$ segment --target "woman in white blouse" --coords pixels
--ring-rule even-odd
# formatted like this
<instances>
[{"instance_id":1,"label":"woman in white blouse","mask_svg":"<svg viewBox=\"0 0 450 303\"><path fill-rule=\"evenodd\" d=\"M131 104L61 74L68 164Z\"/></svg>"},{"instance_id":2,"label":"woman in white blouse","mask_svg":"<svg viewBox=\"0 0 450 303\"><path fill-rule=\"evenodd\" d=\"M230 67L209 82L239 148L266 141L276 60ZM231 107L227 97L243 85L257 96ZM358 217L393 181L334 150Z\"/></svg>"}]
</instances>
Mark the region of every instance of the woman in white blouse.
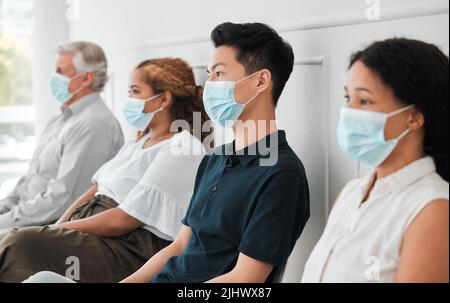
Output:
<instances>
[{"instance_id":1,"label":"woman in white blouse","mask_svg":"<svg viewBox=\"0 0 450 303\"><path fill-rule=\"evenodd\" d=\"M124 114L127 121L139 131L137 140L126 144L114 158L103 166L94 176L92 188L74 204L55 225L12 230L5 235L0 235L0 282L19 282L40 271L51 271L81 282L117 282L133 273L155 254L173 241L178 233L192 194L197 170L205 152L205 148L200 140L191 134L194 113L205 119L202 102L202 88L196 86L192 68L185 62L179 59L163 58L143 62L137 66L131 77L129 96L124 108ZM187 130L173 132L173 121L184 120ZM92 146L93 151L103 146Z\"/></svg>"},{"instance_id":2,"label":"woman in white blouse","mask_svg":"<svg viewBox=\"0 0 450 303\"><path fill-rule=\"evenodd\" d=\"M347 104L342 110L338 133L339 143L344 153L353 159L375 167L367 177L350 182L343 190L338 198L323 234L307 262L302 282L445 282L449 282L449 186L448 182L449 132L449 59L436 46L413 40L401 39L391 39L376 43L352 56L346 92Z\"/></svg>"}]
</instances>

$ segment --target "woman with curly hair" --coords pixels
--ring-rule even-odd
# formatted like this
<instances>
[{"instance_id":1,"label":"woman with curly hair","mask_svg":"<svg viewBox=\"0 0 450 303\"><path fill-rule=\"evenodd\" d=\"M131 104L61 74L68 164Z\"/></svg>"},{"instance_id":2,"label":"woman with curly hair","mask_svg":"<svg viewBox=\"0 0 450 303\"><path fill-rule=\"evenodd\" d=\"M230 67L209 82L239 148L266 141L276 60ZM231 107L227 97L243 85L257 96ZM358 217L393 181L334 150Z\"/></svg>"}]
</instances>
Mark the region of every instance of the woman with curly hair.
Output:
<instances>
[{"instance_id":1,"label":"woman with curly hair","mask_svg":"<svg viewBox=\"0 0 450 303\"><path fill-rule=\"evenodd\" d=\"M449 59L437 46L420 41L396 38L377 42L352 56L346 89L346 104L342 109L338 133L339 144L344 153L353 160L375 167L366 177L352 181L342 191L331 214L323 235L309 258L303 278L303 282L355 282L362 283L385 282L449 282L449 118Z\"/></svg>"}]
</instances>

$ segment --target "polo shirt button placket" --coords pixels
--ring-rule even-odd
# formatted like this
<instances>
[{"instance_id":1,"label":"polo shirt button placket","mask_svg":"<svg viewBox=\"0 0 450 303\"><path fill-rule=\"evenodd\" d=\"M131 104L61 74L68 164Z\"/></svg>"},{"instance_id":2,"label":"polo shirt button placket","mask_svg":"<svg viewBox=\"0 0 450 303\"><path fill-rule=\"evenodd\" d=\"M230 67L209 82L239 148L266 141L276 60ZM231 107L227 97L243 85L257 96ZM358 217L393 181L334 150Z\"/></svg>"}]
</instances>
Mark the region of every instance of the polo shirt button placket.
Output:
<instances>
[{"instance_id":1,"label":"polo shirt button placket","mask_svg":"<svg viewBox=\"0 0 450 303\"><path fill-rule=\"evenodd\" d=\"M218 190L218 186L216 185L215 184L212 190L214 192L216 192Z\"/></svg>"}]
</instances>

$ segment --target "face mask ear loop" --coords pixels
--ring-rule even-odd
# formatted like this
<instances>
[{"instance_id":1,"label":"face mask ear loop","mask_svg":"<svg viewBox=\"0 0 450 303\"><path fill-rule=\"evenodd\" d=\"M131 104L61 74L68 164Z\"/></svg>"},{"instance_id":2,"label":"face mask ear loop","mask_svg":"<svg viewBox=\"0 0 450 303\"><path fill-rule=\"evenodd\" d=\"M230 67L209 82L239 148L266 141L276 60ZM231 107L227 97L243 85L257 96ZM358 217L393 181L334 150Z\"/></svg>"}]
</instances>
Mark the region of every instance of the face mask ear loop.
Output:
<instances>
[{"instance_id":1,"label":"face mask ear loop","mask_svg":"<svg viewBox=\"0 0 450 303\"><path fill-rule=\"evenodd\" d=\"M78 78L84 75L82 74L78 74L73 77L69 79L71 80L69 81L73 81L73 80Z\"/></svg>"},{"instance_id":2,"label":"face mask ear loop","mask_svg":"<svg viewBox=\"0 0 450 303\"><path fill-rule=\"evenodd\" d=\"M145 104L150 101L154 100L163 95L163 93L162 93L145 100L143 100ZM158 113L164 110L164 108L162 108L158 109L158 110L154 112L154 114ZM145 109L145 106L144 107Z\"/></svg>"},{"instance_id":3,"label":"face mask ear loop","mask_svg":"<svg viewBox=\"0 0 450 303\"><path fill-rule=\"evenodd\" d=\"M164 108L161 108L153 112L149 113L145 113L143 112L145 114L154 114L155 115L160 112L164 111Z\"/></svg>"},{"instance_id":4,"label":"face mask ear loop","mask_svg":"<svg viewBox=\"0 0 450 303\"><path fill-rule=\"evenodd\" d=\"M84 89L84 88L82 85L81 87L73 92L68 91L73 95L71 96L73 96L79 93L80 91ZM70 79L69 86L73 80L78 78L82 76L83 76L83 74L79 74L71 78Z\"/></svg>"},{"instance_id":5,"label":"face mask ear loop","mask_svg":"<svg viewBox=\"0 0 450 303\"><path fill-rule=\"evenodd\" d=\"M416 107L414 105L410 105L410 106L405 107L391 113L387 115L388 118L392 117L411 109ZM407 135L411 133L411 129L408 128L407 130L402 133L399 137L395 139L398 142L405 138Z\"/></svg>"},{"instance_id":6,"label":"face mask ear loop","mask_svg":"<svg viewBox=\"0 0 450 303\"><path fill-rule=\"evenodd\" d=\"M408 128L408 129L399 136L396 140L398 142L405 138L408 135L412 132L411 129Z\"/></svg>"},{"instance_id":7,"label":"face mask ear loop","mask_svg":"<svg viewBox=\"0 0 450 303\"><path fill-rule=\"evenodd\" d=\"M246 103L243 105L246 106L255 100L260 94L261 93L258 93Z\"/></svg>"},{"instance_id":8,"label":"face mask ear loop","mask_svg":"<svg viewBox=\"0 0 450 303\"><path fill-rule=\"evenodd\" d=\"M148 99L144 100L142 100L146 103L150 101L154 100L163 95L163 93L156 95Z\"/></svg>"},{"instance_id":9,"label":"face mask ear loop","mask_svg":"<svg viewBox=\"0 0 450 303\"><path fill-rule=\"evenodd\" d=\"M393 112L389 114L387 114L388 119L389 118L397 115L413 108L415 108L415 105L411 105L406 107L405 107Z\"/></svg>"},{"instance_id":10,"label":"face mask ear loop","mask_svg":"<svg viewBox=\"0 0 450 303\"><path fill-rule=\"evenodd\" d=\"M156 114L160 112L163 112L164 110L164 109L162 106L161 108L154 112L154 114Z\"/></svg>"},{"instance_id":11,"label":"face mask ear loop","mask_svg":"<svg viewBox=\"0 0 450 303\"><path fill-rule=\"evenodd\" d=\"M234 83L237 84L235 85L239 84L244 81L249 79L259 73L259 72L260 71L256 72Z\"/></svg>"},{"instance_id":12,"label":"face mask ear loop","mask_svg":"<svg viewBox=\"0 0 450 303\"><path fill-rule=\"evenodd\" d=\"M251 75L250 75L243 79L238 81L235 83L236 85L248 79L249 79L259 73L259 72L260 71L256 72ZM242 105L245 106L246 106L256 99L259 95L261 93L257 93L257 94L244 104Z\"/></svg>"},{"instance_id":13,"label":"face mask ear loop","mask_svg":"<svg viewBox=\"0 0 450 303\"><path fill-rule=\"evenodd\" d=\"M80 88L75 91L76 92L70 93L74 96L80 92L80 91L84 89L84 87L80 87Z\"/></svg>"}]
</instances>

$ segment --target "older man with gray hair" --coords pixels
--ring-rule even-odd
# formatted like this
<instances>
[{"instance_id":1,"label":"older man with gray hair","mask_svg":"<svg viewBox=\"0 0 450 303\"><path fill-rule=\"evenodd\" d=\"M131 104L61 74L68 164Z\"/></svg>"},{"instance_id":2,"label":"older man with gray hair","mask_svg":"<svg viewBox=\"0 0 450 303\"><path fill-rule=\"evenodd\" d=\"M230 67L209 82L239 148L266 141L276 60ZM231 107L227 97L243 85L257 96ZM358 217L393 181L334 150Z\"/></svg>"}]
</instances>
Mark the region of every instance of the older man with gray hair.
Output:
<instances>
[{"instance_id":1,"label":"older man with gray hair","mask_svg":"<svg viewBox=\"0 0 450 303\"><path fill-rule=\"evenodd\" d=\"M100 93L104 88L108 80L106 56L100 46L86 42L73 42L59 47L55 71L51 77L50 86L53 97L61 105L61 113L50 121L40 138L32 159L28 173L22 177L15 188L5 199L0 201L0 229L15 228L50 224L56 221L74 201L88 190L91 185L91 178L100 167L115 156L123 144L123 135L119 123L100 97Z\"/></svg>"}]
</instances>

